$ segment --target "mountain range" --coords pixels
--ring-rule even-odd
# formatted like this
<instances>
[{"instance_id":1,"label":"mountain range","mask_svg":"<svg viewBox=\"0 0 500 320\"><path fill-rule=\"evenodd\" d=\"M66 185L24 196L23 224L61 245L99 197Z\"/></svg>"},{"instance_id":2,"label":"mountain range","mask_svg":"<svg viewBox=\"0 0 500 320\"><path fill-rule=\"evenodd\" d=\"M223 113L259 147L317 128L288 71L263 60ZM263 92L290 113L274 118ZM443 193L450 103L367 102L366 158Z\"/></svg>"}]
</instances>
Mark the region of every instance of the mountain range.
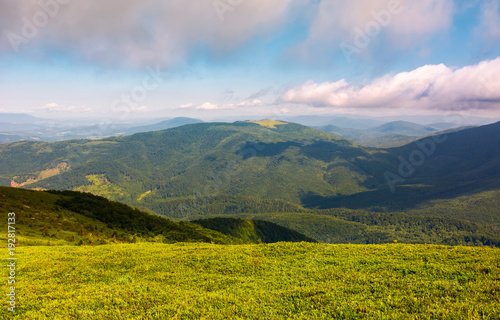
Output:
<instances>
[{"instance_id":1,"label":"mountain range","mask_svg":"<svg viewBox=\"0 0 500 320\"><path fill-rule=\"evenodd\" d=\"M294 123L267 120L263 121L224 123L196 123L165 130L97 140L73 140L50 143L46 142L21 142L0 145L0 184L7 186L42 189L73 190L92 193L167 217L193 220L218 215L276 220L279 224L296 229L311 237L324 241L328 238L326 234L314 234L311 224L306 230L299 230L301 222L313 217L317 221L328 221L329 227L345 225L352 239L369 226L373 236L374 226L371 221L380 221L380 215L388 219L395 219L391 214L403 214L397 219L417 224L411 217L431 216L435 218L456 219L447 224L478 223L477 232L494 240L500 225L500 218L497 211L500 180L500 123L429 136L397 148L382 149L365 147L342 137ZM466 210L442 210L443 202L445 207L466 207L471 200L477 203ZM380 230L386 240L396 229ZM343 210L350 210L356 210L346 215Z\"/></svg>"},{"instance_id":2,"label":"mountain range","mask_svg":"<svg viewBox=\"0 0 500 320\"><path fill-rule=\"evenodd\" d=\"M435 126L431 125L427 126L405 121L393 121L371 128L362 130L342 128L337 126L331 125L320 127L316 127L317 129L344 137L357 142L363 145L371 147L390 147L403 145L413 141L421 137L438 133L440 131L452 129L456 129L458 127L453 123L436 123Z\"/></svg>"},{"instance_id":3,"label":"mountain range","mask_svg":"<svg viewBox=\"0 0 500 320\"><path fill-rule=\"evenodd\" d=\"M203 122L197 119L182 117L145 121L127 122L129 123L108 121L107 120L95 121L84 120L78 121L71 121L44 119L25 114L4 113L0 113L0 143L10 143L20 141L45 141L52 142L73 139L98 139L113 136L128 135L140 132L162 130L188 124Z\"/></svg>"}]
</instances>

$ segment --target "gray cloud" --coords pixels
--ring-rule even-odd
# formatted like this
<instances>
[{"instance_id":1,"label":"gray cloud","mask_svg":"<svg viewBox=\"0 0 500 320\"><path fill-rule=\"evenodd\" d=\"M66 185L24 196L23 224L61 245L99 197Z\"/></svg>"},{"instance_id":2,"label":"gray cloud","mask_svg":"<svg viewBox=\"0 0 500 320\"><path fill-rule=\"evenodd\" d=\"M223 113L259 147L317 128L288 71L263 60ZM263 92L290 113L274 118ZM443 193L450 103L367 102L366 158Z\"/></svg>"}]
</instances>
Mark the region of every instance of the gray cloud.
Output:
<instances>
[{"instance_id":1,"label":"gray cloud","mask_svg":"<svg viewBox=\"0 0 500 320\"><path fill-rule=\"evenodd\" d=\"M138 1L134 0L44 0L40 1L30 0L19 1L11 0L0 0L0 26L3 36L0 45L0 52L12 52L13 34L29 41L17 43L22 54L33 52L48 54L54 50L70 53L79 58L100 63L142 67L149 64L167 66L183 63L189 56L196 55L200 48L205 48L215 54L224 54L236 49L254 36L272 31L279 27L286 21L289 7L294 0L247 0L223 12L223 21L211 1L187 0L180 1L174 0L165 1L157 0ZM27 22L34 24L37 30L36 35L23 33ZM53 8L59 6L58 10L53 10L53 14L43 9L40 3L51 3ZM36 27L36 15L43 16L44 12L48 18L47 23L37 23L42 27Z\"/></svg>"},{"instance_id":2,"label":"gray cloud","mask_svg":"<svg viewBox=\"0 0 500 320\"><path fill-rule=\"evenodd\" d=\"M305 61L317 62L317 60L330 59L332 55L351 50L355 51L351 58L369 57L376 48L384 48L385 52L401 50L412 50L436 33L447 29L452 23L454 0L425 0L415 1L393 0L338 0L334 1L322 0L317 3L317 12L313 15L307 38L301 43L295 47L290 49L290 55ZM350 63L351 57L348 53L346 58Z\"/></svg>"}]
</instances>

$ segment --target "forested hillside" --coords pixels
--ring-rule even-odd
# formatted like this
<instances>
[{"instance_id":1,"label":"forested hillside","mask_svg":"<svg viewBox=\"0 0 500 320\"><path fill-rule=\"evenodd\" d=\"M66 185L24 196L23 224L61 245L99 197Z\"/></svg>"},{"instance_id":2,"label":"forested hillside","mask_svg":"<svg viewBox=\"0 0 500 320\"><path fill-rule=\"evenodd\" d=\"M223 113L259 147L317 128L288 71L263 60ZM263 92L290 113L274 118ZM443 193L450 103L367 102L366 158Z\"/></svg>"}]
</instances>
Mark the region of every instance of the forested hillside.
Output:
<instances>
[{"instance_id":1,"label":"forested hillside","mask_svg":"<svg viewBox=\"0 0 500 320\"><path fill-rule=\"evenodd\" d=\"M287 241L316 241L299 233L271 223L264 223L256 222L254 230L250 230L243 236L239 234L221 233L212 228L202 228L200 223L196 224L185 221L175 222L167 218L154 215L132 208L124 204L110 201L104 198L87 193L68 191L53 191L47 192L18 189L7 187L0 187L0 209L1 217L7 221L7 212L15 212L16 222L16 238L20 245L95 245L115 243L156 242L164 243L187 242L203 242L227 244L234 244ZM253 225L253 221L241 220L241 224ZM210 224L210 219L204 221ZM6 240L5 234L1 239Z\"/></svg>"},{"instance_id":2,"label":"forested hillside","mask_svg":"<svg viewBox=\"0 0 500 320\"><path fill-rule=\"evenodd\" d=\"M0 145L0 178L3 184L17 187L85 191L133 206L142 210L179 220L193 220L218 216L262 219L295 229L310 237L329 242L381 243L394 241L454 244L497 244L500 225L499 201L500 175L500 123L427 137L399 148L383 149L366 148L343 138L300 125L270 121L191 124L172 129L93 141L89 140L75 140L55 143L25 142Z\"/></svg>"},{"instance_id":3,"label":"forested hillside","mask_svg":"<svg viewBox=\"0 0 500 320\"><path fill-rule=\"evenodd\" d=\"M0 146L0 159L4 165L0 170L0 182L5 185L52 189L87 191L130 204L139 205L185 197L225 194L291 201L300 204L302 195L312 192L323 195L351 194L371 189L383 184L381 169L390 169L389 164L377 159L374 154L384 152L365 149L345 139L297 124L284 124L273 127L262 126L257 123L239 122L233 124L213 123L188 125L164 131L136 134L131 136L93 141L85 140L76 140L54 143L23 142Z\"/></svg>"}]
</instances>

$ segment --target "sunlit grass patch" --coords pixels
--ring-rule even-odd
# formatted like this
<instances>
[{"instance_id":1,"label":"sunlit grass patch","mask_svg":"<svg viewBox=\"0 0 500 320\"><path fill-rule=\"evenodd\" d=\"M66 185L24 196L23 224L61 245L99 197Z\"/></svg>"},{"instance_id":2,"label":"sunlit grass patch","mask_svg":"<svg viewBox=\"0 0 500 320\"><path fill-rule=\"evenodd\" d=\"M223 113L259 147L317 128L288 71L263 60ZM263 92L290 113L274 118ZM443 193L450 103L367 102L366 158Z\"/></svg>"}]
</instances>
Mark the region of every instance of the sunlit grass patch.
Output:
<instances>
[{"instance_id":1,"label":"sunlit grass patch","mask_svg":"<svg viewBox=\"0 0 500 320\"><path fill-rule=\"evenodd\" d=\"M336 245L301 243L280 243L267 245L157 244L140 243L97 246L23 247L19 248L19 271L17 279L18 310L13 319L73 319L141 319L281 319L285 318L302 319L463 319L498 319L500 315L500 251L494 248L451 247L424 245ZM0 313L0 318L8 315L6 306ZM6 283L5 273L2 273L2 284Z\"/></svg>"}]
</instances>

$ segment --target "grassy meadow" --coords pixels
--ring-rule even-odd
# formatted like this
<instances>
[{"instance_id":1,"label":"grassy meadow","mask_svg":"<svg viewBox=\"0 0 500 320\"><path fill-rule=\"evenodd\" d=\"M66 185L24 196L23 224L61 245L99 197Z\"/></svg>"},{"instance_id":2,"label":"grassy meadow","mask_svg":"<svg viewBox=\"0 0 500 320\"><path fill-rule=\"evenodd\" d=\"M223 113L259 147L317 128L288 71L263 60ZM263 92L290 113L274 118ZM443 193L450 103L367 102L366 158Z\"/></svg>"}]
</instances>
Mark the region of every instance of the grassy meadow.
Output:
<instances>
[{"instance_id":1,"label":"grassy meadow","mask_svg":"<svg viewBox=\"0 0 500 320\"><path fill-rule=\"evenodd\" d=\"M16 280L17 311L14 316L7 310L7 303L0 311L0 318L5 319L451 319L500 319L500 249L487 247L453 247L430 245L389 244L381 245L338 245L311 243L281 243L272 244L224 245L194 243L164 244L153 243L113 244L94 246L24 246L17 248L18 262ZM7 291L7 267L1 274L2 293ZM4 246L1 250L6 257L7 250Z\"/></svg>"}]
</instances>

